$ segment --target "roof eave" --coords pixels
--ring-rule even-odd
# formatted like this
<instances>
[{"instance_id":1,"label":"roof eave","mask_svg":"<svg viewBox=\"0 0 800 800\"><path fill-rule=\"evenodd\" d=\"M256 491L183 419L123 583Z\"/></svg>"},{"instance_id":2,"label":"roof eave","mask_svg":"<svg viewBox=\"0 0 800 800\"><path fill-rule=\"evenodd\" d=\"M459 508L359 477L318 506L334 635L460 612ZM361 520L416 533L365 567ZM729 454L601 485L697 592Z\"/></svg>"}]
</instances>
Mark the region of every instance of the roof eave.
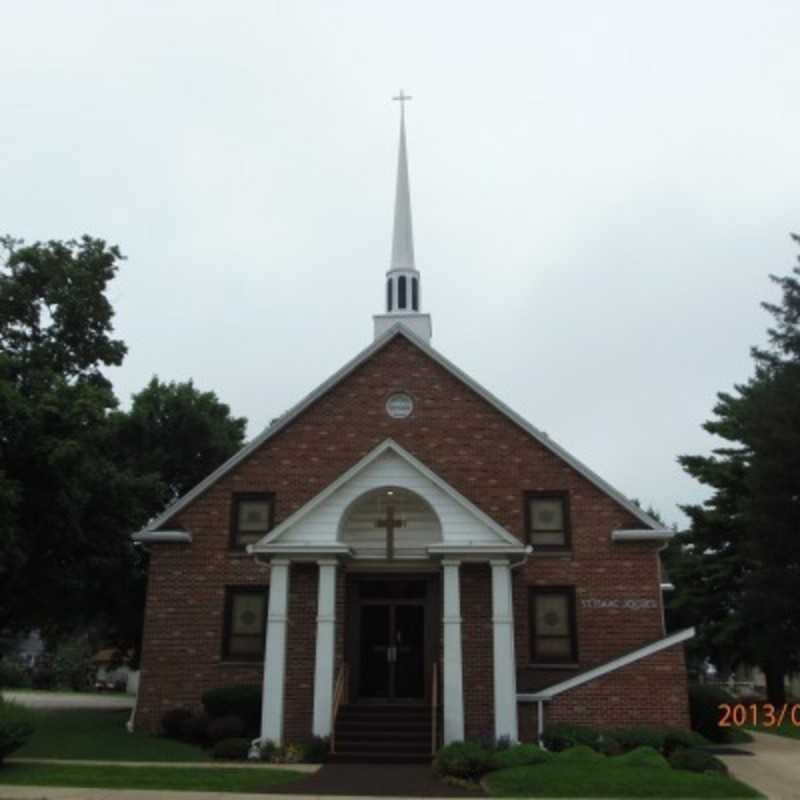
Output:
<instances>
[{"instance_id":1,"label":"roof eave","mask_svg":"<svg viewBox=\"0 0 800 800\"><path fill-rule=\"evenodd\" d=\"M191 532L183 530L167 530L155 531L143 530L131 535L131 539L136 543L148 544L157 543L192 543L192 536Z\"/></svg>"},{"instance_id":2,"label":"roof eave","mask_svg":"<svg viewBox=\"0 0 800 800\"><path fill-rule=\"evenodd\" d=\"M663 542L668 541L676 535L675 531L663 528L657 529L620 529L612 531L612 541L619 542Z\"/></svg>"}]
</instances>

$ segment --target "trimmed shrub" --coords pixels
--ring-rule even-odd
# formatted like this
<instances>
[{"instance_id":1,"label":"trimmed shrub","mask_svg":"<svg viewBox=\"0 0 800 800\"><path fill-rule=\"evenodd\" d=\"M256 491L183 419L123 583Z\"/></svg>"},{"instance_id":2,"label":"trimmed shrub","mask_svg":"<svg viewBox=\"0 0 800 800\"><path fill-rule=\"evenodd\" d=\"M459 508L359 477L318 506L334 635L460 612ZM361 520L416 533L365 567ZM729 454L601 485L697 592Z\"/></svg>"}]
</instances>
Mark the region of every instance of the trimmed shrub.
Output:
<instances>
[{"instance_id":1,"label":"trimmed shrub","mask_svg":"<svg viewBox=\"0 0 800 800\"><path fill-rule=\"evenodd\" d=\"M551 760L555 756L543 750L534 744L518 744L505 749L496 751L493 755L492 760L492 769L500 769L538 764Z\"/></svg>"},{"instance_id":2,"label":"trimmed shrub","mask_svg":"<svg viewBox=\"0 0 800 800\"><path fill-rule=\"evenodd\" d=\"M4 758L24 745L33 733L34 729L32 725L22 722L0 721L0 764L2 764Z\"/></svg>"},{"instance_id":3,"label":"trimmed shrub","mask_svg":"<svg viewBox=\"0 0 800 800\"><path fill-rule=\"evenodd\" d=\"M91 660L92 653L88 641L85 637L81 637L64 641L58 646L52 661L52 668L56 685L78 691L86 691L93 682L92 677L94 669Z\"/></svg>"},{"instance_id":4,"label":"trimmed shrub","mask_svg":"<svg viewBox=\"0 0 800 800\"><path fill-rule=\"evenodd\" d=\"M277 751L276 756L273 756L273 761L277 759L278 763L287 763L285 764L300 763L304 761L304 748L302 745L292 744L286 744Z\"/></svg>"},{"instance_id":5,"label":"trimmed shrub","mask_svg":"<svg viewBox=\"0 0 800 800\"><path fill-rule=\"evenodd\" d=\"M713 742L724 743L730 740L727 728L720 728L718 724L721 718L720 704L732 702L731 696L720 688L701 685L692 685L689 690L690 710L692 729Z\"/></svg>"},{"instance_id":6,"label":"trimmed shrub","mask_svg":"<svg viewBox=\"0 0 800 800\"><path fill-rule=\"evenodd\" d=\"M307 763L326 763L329 753L329 739L315 736L303 745L303 761Z\"/></svg>"},{"instance_id":7,"label":"trimmed shrub","mask_svg":"<svg viewBox=\"0 0 800 800\"><path fill-rule=\"evenodd\" d=\"M0 688L13 689L32 688L32 679L30 673L20 664L16 662L8 660L0 660Z\"/></svg>"},{"instance_id":8,"label":"trimmed shrub","mask_svg":"<svg viewBox=\"0 0 800 800\"><path fill-rule=\"evenodd\" d=\"M638 748L645 747L661 752L662 750L667 733L666 729L653 728L647 727L632 727L628 728L613 730L612 734L619 743L624 752L632 751Z\"/></svg>"},{"instance_id":9,"label":"trimmed shrub","mask_svg":"<svg viewBox=\"0 0 800 800\"><path fill-rule=\"evenodd\" d=\"M554 752L559 752L573 747L577 745L584 745L597 750L609 737L604 732L585 726L565 724L554 724L546 727L543 734L543 743L547 750Z\"/></svg>"},{"instance_id":10,"label":"trimmed shrub","mask_svg":"<svg viewBox=\"0 0 800 800\"><path fill-rule=\"evenodd\" d=\"M161 729L162 733L165 737L177 739L182 738L182 725L193 716L190 709L181 707L167 710L162 716L161 721Z\"/></svg>"},{"instance_id":11,"label":"trimmed shrub","mask_svg":"<svg viewBox=\"0 0 800 800\"><path fill-rule=\"evenodd\" d=\"M611 758L609 763L621 767L637 767L670 768L670 763L656 749L646 746L642 746L629 751L621 755Z\"/></svg>"},{"instance_id":12,"label":"trimmed shrub","mask_svg":"<svg viewBox=\"0 0 800 800\"><path fill-rule=\"evenodd\" d=\"M257 734L259 727L261 715L262 687L253 685L219 688L206 691L201 698L205 711L212 720L233 715L238 717L244 722L246 730Z\"/></svg>"},{"instance_id":13,"label":"trimmed shrub","mask_svg":"<svg viewBox=\"0 0 800 800\"><path fill-rule=\"evenodd\" d=\"M662 754L668 757L675 751L679 749L690 749L705 746L709 744L709 740L699 733L690 730L676 729L668 729L661 750Z\"/></svg>"},{"instance_id":14,"label":"trimmed shrub","mask_svg":"<svg viewBox=\"0 0 800 800\"><path fill-rule=\"evenodd\" d=\"M260 758L262 761L271 762L278 752L278 748L274 741L269 740L261 742L259 746Z\"/></svg>"},{"instance_id":15,"label":"trimmed shrub","mask_svg":"<svg viewBox=\"0 0 800 800\"><path fill-rule=\"evenodd\" d=\"M56 683L56 674L50 665L47 664L38 665L33 672L31 678L33 688L39 690L48 690L53 689Z\"/></svg>"},{"instance_id":16,"label":"trimmed shrub","mask_svg":"<svg viewBox=\"0 0 800 800\"><path fill-rule=\"evenodd\" d=\"M227 738L219 741L214 745L211 752L214 759L243 760L247 760L250 747L250 740L243 738Z\"/></svg>"},{"instance_id":17,"label":"trimmed shrub","mask_svg":"<svg viewBox=\"0 0 800 800\"><path fill-rule=\"evenodd\" d=\"M179 724L180 738L188 742L198 744L204 744L208 739L208 735L209 717L204 713L193 713Z\"/></svg>"},{"instance_id":18,"label":"trimmed shrub","mask_svg":"<svg viewBox=\"0 0 800 800\"><path fill-rule=\"evenodd\" d=\"M442 776L468 780L477 780L485 774L493 769L493 759L495 754L483 747L478 742L467 741L465 742L454 742L440 749L434 760L434 770L438 775Z\"/></svg>"},{"instance_id":19,"label":"trimmed shrub","mask_svg":"<svg viewBox=\"0 0 800 800\"><path fill-rule=\"evenodd\" d=\"M243 721L239 716L233 715L226 716L211 720L207 725L206 729L208 738L213 744L224 740L242 738L245 731L245 726Z\"/></svg>"},{"instance_id":20,"label":"trimmed shrub","mask_svg":"<svg viewBox=\"0 0 800 800\"><path fill-rule=\"evenodd\" d=\"M669 764L676 769L685 770L702 773L709 772L713 772L727 774L727 769L725 765L722 761L710 754L699 750L679 749L672 754L669 759Z\"/></svg>"},{"instance_id":21,"label":"trimmed shrub","mask_svg":"<svg viewBox=\"0 0 800 800\"><path fill-rule=\"evenodd\" d=\"M588 762L596 761L605 759L605 756L586 745L579 744L558 753L557 758L563 761Z\"/></svg>"}]
</instances>

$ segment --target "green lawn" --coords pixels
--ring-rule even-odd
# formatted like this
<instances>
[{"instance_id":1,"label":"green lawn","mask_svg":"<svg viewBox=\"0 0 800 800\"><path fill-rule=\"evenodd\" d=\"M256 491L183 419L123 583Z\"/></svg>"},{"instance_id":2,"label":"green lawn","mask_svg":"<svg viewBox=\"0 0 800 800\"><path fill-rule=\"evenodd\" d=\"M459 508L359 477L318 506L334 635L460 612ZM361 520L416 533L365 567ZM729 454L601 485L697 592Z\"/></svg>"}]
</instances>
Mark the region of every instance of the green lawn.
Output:
<instances>
[{"instance_id":1,"label":"green lawn","mask_svg":"<svg viewBox=\"0 0 800 800\"><path fill-rule=\"evenodd\" d=\"M607 761L571 763L557 760L544 764L506 769L491 773L486 777L485 782L492 797L531 797L634 798L654 797L669 798L751 798L762 796L752 788L722 775L700 774L671 768L616 766Z\"/></svg>"},{"instance_id":2,"label":"green lawn","mask_svg":"<svg viewBox=\"0 0 800 800\"><path fill-rule=\"evenodd\" d=\"M159 767L71 766L36 764L7 764L0 767L0 785L77 787L93 788L206 791L253 793L267 792L303 777L303 773L280 769L213 769L182 767Z\"/></svg>"},{"instance_id":3,"label":"green lawn","mask_svg":"<svg viewBox=\"0 0 800 800\"><path fill-rule=\"evenodd\" d=\"M51 711L29 709L5 701L0 707L0 719L10 719L30 722L36 730L27 744L11 755L19 757L37 758L172 762L209 760L206 752L199 748L169 739L150 736L140 732L128 733L125 726L130 711L101 711L79 710Z\"/></svg>"}]
</instances>

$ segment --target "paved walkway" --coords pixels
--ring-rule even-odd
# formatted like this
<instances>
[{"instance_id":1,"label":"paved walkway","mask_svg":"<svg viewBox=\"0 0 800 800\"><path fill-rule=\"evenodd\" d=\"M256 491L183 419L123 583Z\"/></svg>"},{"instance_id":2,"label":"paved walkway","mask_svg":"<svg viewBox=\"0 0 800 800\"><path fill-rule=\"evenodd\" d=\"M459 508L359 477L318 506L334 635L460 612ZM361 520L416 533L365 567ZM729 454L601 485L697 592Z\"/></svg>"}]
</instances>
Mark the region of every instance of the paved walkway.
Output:
<instances>
[{"instance_id":1,"label":"paved walkway","mask_svg":"<svg viewBox=\"0 0 800 800\"><path fill-rule=\"evenodd\" d=\"M75 709L96 710L120 710L132 708L135 699L132 695L58 692L42 691L22 691L4 690L2 694L3 698L23 706L36 709L53 710L71 710Z\"/></svg>"},{"instance_id":2,"label":"paved walkway","mask_svg":"<svg viewBox=\"0 0 800 800\"><path fill-rule=\"evenodd\" d=\"M233 769L273 769L288 770L304 773L315 773L321 769L322 764L275 764L257 761L242 762L238 761L165 762L145 761L119 761L97 760L32 758L22 757L11 757L5 759L3 763L14 764L43 764L73 766L111 766L123 768L146 768L155 767L162 768Z\"/></svg>"},{"instance_id":3,"label":"paved walkway","mask_svg":"<svg viewBox=\"0 0 800 800\"><path fill-rule=\"evenodd\" d=\"M446 800L456 797L478 798L483 797L482 791L471 791L448 785L436 779L428 765L361 765L331 764L290 784L276 787L277 791L266 793L270 800L320 800L334 796L351 800L376 800L387 797L421 798ZM23 786L0 786L0 800L254 800L254 794L237 793L102 789ZM301 765L281 765L292 770ZM196 763L191 766L204 766Z\"/></svg>"},{"instance_id":4,"label":"paved walkway","mask_svg":"<svg viewBox=\"0 0 800 800\"><path fill-rule=\"evenodd\" d=\"M743 751L753 755L727 755L719 756L728 767L733 777L751 785L772 800L800 800L800 741L770 734L753 733L754 743L741 745Z\"/></svg>"}]
</instances>

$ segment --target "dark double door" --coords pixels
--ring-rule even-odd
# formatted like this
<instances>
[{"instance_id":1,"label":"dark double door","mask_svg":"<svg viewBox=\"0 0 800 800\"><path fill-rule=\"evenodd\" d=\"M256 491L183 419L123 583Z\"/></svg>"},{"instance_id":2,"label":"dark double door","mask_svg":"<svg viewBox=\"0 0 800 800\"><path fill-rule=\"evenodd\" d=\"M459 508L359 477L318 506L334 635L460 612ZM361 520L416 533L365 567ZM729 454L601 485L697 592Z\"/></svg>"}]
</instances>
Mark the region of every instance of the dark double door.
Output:
<instances>
[{"instance_id":1,"label":"dark double door","mask_svg":"<svg viewBox=\"0 0 800 800\"><path fill-rule=\"evenodd\" d=\"M353 647L351 651L354 669L353 680L356 699L362 702L420 703L426 700L427 672L432 644L432 634L429 611L431 602L430 581L424 579L416 580L354 580Z\"/></svg>"}]
</instances>

